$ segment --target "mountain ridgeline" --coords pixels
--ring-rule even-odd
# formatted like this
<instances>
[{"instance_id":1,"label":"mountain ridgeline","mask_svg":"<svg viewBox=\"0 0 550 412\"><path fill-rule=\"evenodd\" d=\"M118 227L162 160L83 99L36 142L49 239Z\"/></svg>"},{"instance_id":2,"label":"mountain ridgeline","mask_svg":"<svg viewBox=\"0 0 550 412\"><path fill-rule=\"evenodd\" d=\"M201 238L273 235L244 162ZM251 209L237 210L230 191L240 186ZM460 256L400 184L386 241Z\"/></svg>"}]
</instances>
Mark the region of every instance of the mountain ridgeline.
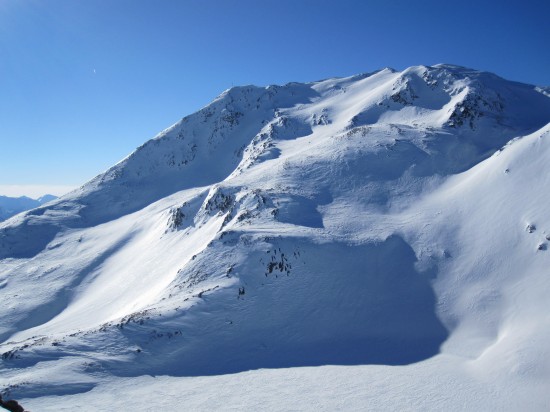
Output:
<instances>
[{"instance_id":1,"label":"mountain ridgeline","mask_svg":"<svg viewBox=\"0 0 550 412\"><path fill-rule=\"evenodd\" d=\"M37 199L32 199L28 197L24 196L20 197L16 197L0 196L0 221L5 220L15 215L24 211L32 209L40 206L53 200L57 199L57 197L52 195L44 195Z\"/></svg>"},{"instance_id":2,"label":"mountain ridgeline","mask_svg":"<svg viewBox=\"0 0 550 412\"><path fill-rule=\"evenodd\" d=\"M546 183L544 157L549 150L550 99L544 88L508 81L490 73L450 65L415 66L402 71L388 69L350 77L266 87L246 86L229 89L204 108L169 127L114 166L70 194L0 224L0 338L4 369L18 368L8 386L18 396L30 395L38 387L60 394L89 389L98 370L118 376L165 374L184 376L220 374L254 369L335 364L409 365L444 353L478 359L508 345L499 333L519 326L535 296L527 292L513 317L508 310L508 286L537 278L549 257L543 252L550 237L549 203L527 191L529 184L541 191ZM71 369L82 381L59 384L28 380L26 372L42 362ZM522 207L509 199L524 192ZM503 269L503 256L509 257L508 265L522 270ZM527 234L527 224L539 229Z\"/></svg>"}]
</instances>

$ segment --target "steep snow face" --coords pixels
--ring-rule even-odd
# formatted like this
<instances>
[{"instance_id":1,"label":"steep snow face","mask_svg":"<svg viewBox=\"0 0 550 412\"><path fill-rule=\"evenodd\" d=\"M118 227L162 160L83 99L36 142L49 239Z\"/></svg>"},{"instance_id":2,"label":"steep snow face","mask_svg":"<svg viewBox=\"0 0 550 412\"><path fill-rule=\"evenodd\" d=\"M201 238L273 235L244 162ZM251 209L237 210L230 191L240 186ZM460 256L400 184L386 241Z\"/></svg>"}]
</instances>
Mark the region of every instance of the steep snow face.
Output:
<instances>
[{"instance_id":1,"label":"steep snow face","mask_svg":"<svg viewBox=\"0 0 550 412\"><path fill-rule=\"evenodd\" d=\"M546 251L550 231L547 202L550 99L537 87L506 81L492 74L449 65L411 67L401 72L388 69L353 77L262 88L251 86L229 89L208 106L167 129L100 176L61 199L0 224L0 336L5 384L15 396L79 392L94 386L103 373L116 375L165 374L184 376L219 374L260 368L323 365L410 365L437 356L452 356L424 367L435 374L442 364L465 365L465 376L481 380L513 369L507 383L550 378L550 367L540 360L544 351L548 282L543 272L550 258ZM43 368L68 371L66 379L52 380Z\"/></svg>"},{"instance_id":2,"label":"steep snow face","mask_svg":"<svg viewBox=\"0 0 550 412\"><path fill-rule=\"evenodd\" d=\"M455 167L467 167L489 151L494 151L512 137L534 131L545 124L549 108L548 100L531 86L505 81L494 75L451 66L429 67L419 66L398 73L388 69L372 74L305 84L290 83L284 86L254 87L236 87L225 92L204 109L183 119L139 148L126 159L64 199L65 204L75 199L82 207L72 225L87 226L103 222L140 209L156 200L180 190L217 183L231 174L243 159L243 152L248 148L252 156L266 158L278 152L274 140L295 139L310 135L318 140L327 135L364 133L362 126L382 125L416 129L425 133L423 144L413 142L422 149L430 148L431 137L451 128L451 135L462 137L458 145L439 138L434 151L465 150L469 161L463 161ZM483 130L471 133L476 127L493 129L490 134ZM106 201L110 208L102 207Z\"/></svg>"}]
</instances>

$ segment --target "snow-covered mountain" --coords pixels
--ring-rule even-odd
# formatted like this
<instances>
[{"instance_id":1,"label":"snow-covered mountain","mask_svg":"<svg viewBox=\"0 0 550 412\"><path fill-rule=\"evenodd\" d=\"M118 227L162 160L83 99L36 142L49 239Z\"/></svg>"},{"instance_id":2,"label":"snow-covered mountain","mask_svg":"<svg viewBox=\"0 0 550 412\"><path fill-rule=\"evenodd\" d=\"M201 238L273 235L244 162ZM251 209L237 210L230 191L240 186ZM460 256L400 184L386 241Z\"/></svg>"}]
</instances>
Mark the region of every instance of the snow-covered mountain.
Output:
<instances>
[{"instance_id":1,"label":"snow-covered mountain","mask_svg":"<svg viewBox=\"0 0 550 412\"><path fill-rule=\"evenodd\" d=\"M201 409L232 408L216 397L236 398L221 388L238 382L265 392L276 383L279 393L261 400L263 407L285 409L285 393L295 393L303 409L342 408L337 399L349 399L348 409L357 409L366 401L375 408L407 409L484 407L542 409L550 407L546 391L550 376L547 342L550 337L549 299L550 184L550 100L544 88L508 81L489 73L448 65L410 67L402 72L389 69L357 76L281 86L231 88L198 112L182 119L101 175L66 196L0 224L0 350L3 354L0 379L4 394L25 400L28 406L42 410L68 410L84 402L93 409L136 408L130 385L138 384L145 393L163 393L153 401L172 410L183 399ZM258 396L239 397L241 408L258 408ZM194 385L207 386L206 394L193 392ZM146 375L167 375L156 382L145 379ZM344 385L329 386L331 373ZM313 393L317 403L309 403L304 393ZM426 383L432 380L446 386L438 388ZM321 383L307 384L320 376Z\"/></svg>"},{"instance_id":2,"label":"snow-covered mountain","mask_svg":"<svg viewBox=\"0 0 550 412\"><path fill-rule=\"evenodd\" d=\"M20 197L12 197L4 196L0 195L0 221L5 220L15 215L24 211L32 209L56 199L58 197L51 195L44 195L37 199L32 199L28 197L24 196Z\"/></svg>"}]
</instances>

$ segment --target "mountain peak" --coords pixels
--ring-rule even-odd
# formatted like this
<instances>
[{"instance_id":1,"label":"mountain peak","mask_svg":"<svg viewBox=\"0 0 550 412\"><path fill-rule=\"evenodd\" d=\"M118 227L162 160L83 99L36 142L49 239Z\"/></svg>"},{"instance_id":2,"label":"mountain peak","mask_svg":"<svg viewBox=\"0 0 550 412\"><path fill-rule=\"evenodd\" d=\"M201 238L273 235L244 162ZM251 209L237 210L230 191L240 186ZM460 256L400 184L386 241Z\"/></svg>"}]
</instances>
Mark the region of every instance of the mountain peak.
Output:
<instances>
[{"instance_id":1,"label":"mountain peak","mask_svg":"<svg viewBox=\"0 0 550 412\"><path fill-rule=\"evenodd\" d=\"M495 377L517 383L515 372L535 380L548 375L531 366L546 354L548 299L548 253L550 204L547 193L549 143L550 99L534 87L456 65L414 66L402 71L385 69L369 74L268 87L247 86L230 88L205 107L174 124L102 174L70 194L0 224L0 338L5 364L16 391L30 396L45 388L43 363L66 366L85 383L107 376L229 374L253 369L328 365L375 365L387 372L426 368L428 378L445 370L454 380L456 369L474 374L484 385Z\"/></svg>"},{"instance_id":2,"label":"mountain peak","mask_svg":"<svg viewBox=\"0 0 550 412\"><path fill-rule=\"evenodd\" d=\"M59 197L49 194L45 194L37 199L37 200L40 204L44 204L54 200L58 198Z\"/></svg>"},{"instance_id":3,"label":"mountain peak","mask_svg":"<svg viewBox=\"0 0 550 412\"><path fill-rule=\"evenodd\" d=\"M14 197L9 197L0 195L0 222L20 213L37 207L52 200L57 199L57 197L52 195L47 195L43 196L36 200L26 196Z\"/></svg>"}]
</instances>

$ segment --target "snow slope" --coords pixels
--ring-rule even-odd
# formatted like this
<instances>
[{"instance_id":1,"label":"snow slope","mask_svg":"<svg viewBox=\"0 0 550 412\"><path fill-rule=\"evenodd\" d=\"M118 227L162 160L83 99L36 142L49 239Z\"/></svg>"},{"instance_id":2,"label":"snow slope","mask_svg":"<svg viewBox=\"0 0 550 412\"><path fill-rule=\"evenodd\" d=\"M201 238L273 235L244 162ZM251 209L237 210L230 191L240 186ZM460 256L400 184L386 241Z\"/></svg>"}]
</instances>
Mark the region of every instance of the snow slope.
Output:
<instances>
[{"instance_id":1,"label":"snow slope","mask_svg":"<svg viewBox=\"0 0 550 412\"><path fill-rule=\"evenodd\" d=\"M16 198L4 196L0 196L0 221L5 220L17 214L30 209L35 208L41 205L49 202L53 200L57 199L57 197L52 195L44 195L37 199L32 199L28 197L24 196Z\"/></svg>"},{"instance_id":2,"label":"snow slope","mask_svg":"<svg viewBox=\"0 0 550 412\"><path fill-rule=\"evenodd\" d=\"M292 409L364 409L366 402L375 409L518 409L545 410L550 404L545 390L550 380L548 293L550 210L548 198L550 142L550 100L542 88L507 81L492 74L450 65L412 67L401 72L388 69L347 78L281 86L233 88L223 93L210 105L170 127L103 174L63 198L0 224L0 335L2 358L0 383L4 393L37 410L67 410L88 405L90 410L109 410L112 401L121 409L154 410L135 399L134 384L155 404L175 411L184 400L195 409ZM229 385L254 387L256 395L223 389ZM164 375L155 380L145 375Z\"/></svg>"}]
</instances>

